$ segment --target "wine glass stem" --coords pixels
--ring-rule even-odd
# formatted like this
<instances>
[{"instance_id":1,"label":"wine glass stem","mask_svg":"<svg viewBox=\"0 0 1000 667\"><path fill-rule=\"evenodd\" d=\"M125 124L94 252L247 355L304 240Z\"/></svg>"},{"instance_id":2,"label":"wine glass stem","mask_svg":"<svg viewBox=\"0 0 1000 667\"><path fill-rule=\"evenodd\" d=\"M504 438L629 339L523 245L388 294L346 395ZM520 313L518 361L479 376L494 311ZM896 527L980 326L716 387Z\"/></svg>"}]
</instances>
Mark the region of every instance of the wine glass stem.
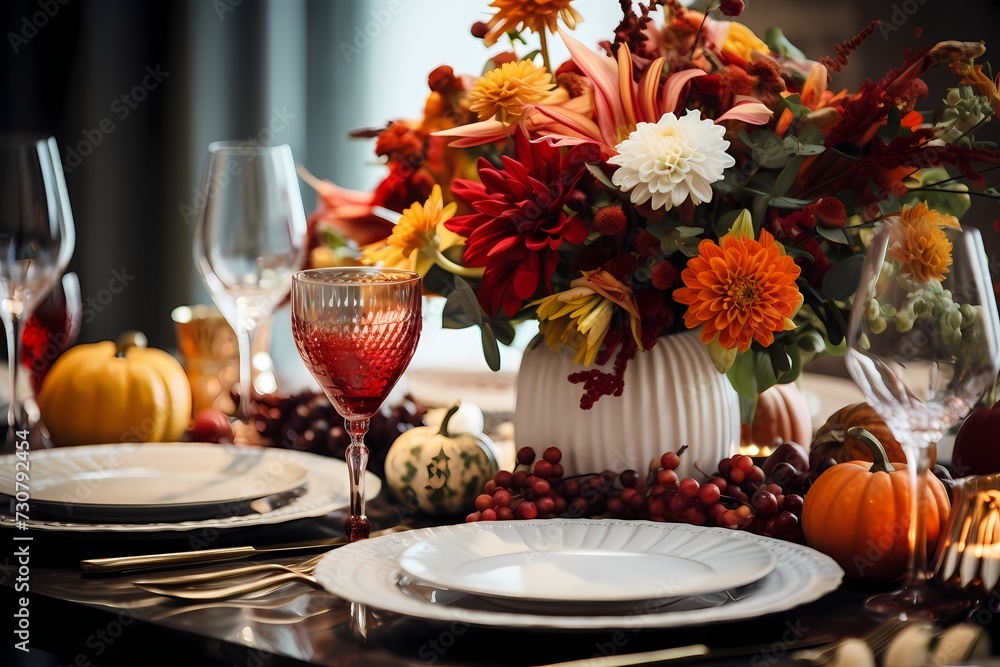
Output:
<instances>
[{"instance_id":1,"label":"wine glass stem","mask_svg":"<svg viewBox=\"0 0 1000 667\"><path fill-rule=\"evenodd\" d=\"M237 410L237 418L244 423L249 423L251 418L252 392L253 388L252 381L252 367L253 345L257 330L257 325L251 328L241 324L237 333L239 364L239 380L240 384L239 403Z\"/></svg>"},{"instance_id":2,"label":"wine glass stem","mask_svg":"<svg viewBox=\"0 0 1000 667\"><path fill-rule=\"evenodd\" d=\"M6 440L8 445L17 441L17 431L27 428L27 423L18 394L17 388L19 383L21 338L23 322L20 312L21 304L14 304L8 303L4 309L2 318L6 334L8 357L10 397L8 411L8 428Z\"/></svg>"},{"instance_id":3,"label":"wine glass stem","mask_svg":"<svg viewBox=\"0 0 1000 667\"><path fill-rule=\"evenodd\" d=\"M364 437L369 427L369 419L356 419L346 418L345 423L346 429L352 440L346 450L346 459L349 468L350 486L350 516L347 523L347 534L351 542L366 538L370 532L370 524L365 516L364 478L370 451L364 443Z\"/></svg>"},{"instance_id":4,"label":"wine glass stem","mask_svg":"<svg viewBox=\"0 0 1000 667\"><path fill-rule=\"evenodd\" d=\"M926 533L926 510L927 492L925 479L929 468L929 446L906 445L907 465L910 481L910 510L908 535L910 548L909 552L907 584L918 584L928 579L927 566Z\"/></svg>"}]
</instances>

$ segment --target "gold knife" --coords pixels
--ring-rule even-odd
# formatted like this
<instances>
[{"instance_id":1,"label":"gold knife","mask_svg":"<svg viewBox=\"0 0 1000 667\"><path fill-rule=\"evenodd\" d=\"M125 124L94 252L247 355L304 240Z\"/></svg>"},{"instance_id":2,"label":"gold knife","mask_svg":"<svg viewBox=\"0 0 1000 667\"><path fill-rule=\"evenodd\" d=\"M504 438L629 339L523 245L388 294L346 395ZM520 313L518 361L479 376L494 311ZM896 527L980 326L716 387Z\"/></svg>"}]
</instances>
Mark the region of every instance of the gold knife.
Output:
<instances>
[{"instance_id":1,"label":"gold knife","mask_svg":"<svg viewBox=\"0 0 1000 667\"><path fill-rule=\"evenodd\" d=\"M339 537L294 543L258 547L252 546L243 546L193 551L80 560L80 567L83 572L93 574L101 574L140 570L241 560L260 555L292 555L339 547L348 543L346 537ZM395 526L390 528L372 532L371 537L407 530L404 526Z\"/></svg>"}]
</instances>

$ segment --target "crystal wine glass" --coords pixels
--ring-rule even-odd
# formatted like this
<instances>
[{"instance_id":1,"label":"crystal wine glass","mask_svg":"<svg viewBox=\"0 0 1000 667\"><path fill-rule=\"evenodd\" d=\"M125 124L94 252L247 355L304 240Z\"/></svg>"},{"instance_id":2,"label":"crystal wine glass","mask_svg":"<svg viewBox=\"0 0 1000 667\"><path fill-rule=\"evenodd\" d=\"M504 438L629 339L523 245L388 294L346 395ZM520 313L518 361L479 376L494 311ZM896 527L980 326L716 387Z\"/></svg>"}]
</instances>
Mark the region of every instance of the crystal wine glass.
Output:
<instances>
[{"instance_id":1,"label":"crystal wine glass","mask_svg":"<svg viewBox=\"0 0 1000 667\"><path fill-rule=\"evenodd\" d=\"M941 618L949 616L962 602L930 586L927 565L925 512L926 487L923 481L929 466L929 449L952 426L967 415L993 385L1000 369L1000 349L998 315L984 248L978 230L908 223L890 217L874 237L866 259L851 312L846 353L847 368L869 402L886 421L906 452L911 494L908 573L900 590L868 598L865 606L874 612L894 615L905 613Z\"/></svg>"},{"instance_id":2,"label":"crystal wine glass","mask_svg":"<svg viewBox=\"0 0 1000 667\"><path fill-rule=\"evenodd\" d=\"M20 368L22 328L37 303L50 292L66 268L75 248L75 230L57 144L53 137L25 134L0 135L0 317L6 330L10 391L7 439L8 446L16 441L16 433L29 428L28 416L18 396L17 387Z\"/></svg>"},{"instance_id":3,"label":"crystal wine glass","mask_svg":"<svg viewBox=\"0 0 1000 667\"><path fill-rule=\"evenodd\" d=\"M195 261L209 293L236 333L240 360L240 400L236 418L247 424L251 416L252 349L255 335L268 324L274 310L289 294L292 274L302 267L304 257L303 244L306 228L306 220L290 148L286 145L269 147L237 142L215 142L209 146L202 186L194 244Z\"/></svg>"},{"instance_id":4,"label":"crystal wine glass","mask_svg":"<svg viewBox=\"0 0 1000 667\"><path fill-rule=\"evenodd\" d=\"M421 287L419 275L410 271L352 267L301 271L292 279L292 326L295 343L307 367L344 420L351 440L346 452L350 476L350 513L345 530L351 542L366 538L370 533L370 524L364 513L364 476L369 453L364 441L371 417L375 415L413 357L421 331Z\"/></svg>"}]
</instances>

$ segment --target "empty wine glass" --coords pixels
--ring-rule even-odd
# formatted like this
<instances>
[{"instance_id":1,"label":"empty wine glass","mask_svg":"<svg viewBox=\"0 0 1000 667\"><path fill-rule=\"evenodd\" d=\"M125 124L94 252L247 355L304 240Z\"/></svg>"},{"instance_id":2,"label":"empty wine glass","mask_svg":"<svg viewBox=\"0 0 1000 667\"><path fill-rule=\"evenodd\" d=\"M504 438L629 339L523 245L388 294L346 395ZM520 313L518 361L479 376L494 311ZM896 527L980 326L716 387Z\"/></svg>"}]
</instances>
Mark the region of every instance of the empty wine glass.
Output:
<instances>
[{"instance_id":1,"label":"empty wine glass","mask_svg":"<svg viewBox=\"0 0 1000 667\"><path fill-rule=\"evenodd\" d=\"M10 391L7 439L8 445L16 441L17 433L29 428L29 420L17 391L20 368L22 328L37 303L46 297L67 267L75 246L75 230L57 144L53 137L28 134L0 134L0 317L6 330Z\"/></svg>"},{"instance_id":2,"label":"empty wine glass","mask_svg":"<svg viewBox=\"0 0 1000 667\"><path fill-rule=\"evenodd\" d=\"M297 348L307 367L344 420L351 440L346 453L350 476L350 513L345 530L351 542L366 538L370 533L370 524L365 516L364 479L369 452L363 440L371 417L375 415L413 357L421 331L421 285L419 275L410 271L352 267L348 268L307 270L295 274L292 283L292 329Z\"/></svg>"},{"instance_id":3,"label":"empty wine glass","mask_svg":"<svg viewBox=\"0 0 1000 667\"><path fill-rule=\"evenodd\" d=\"M240 401L237 411L238 420L248 423L251 416L252 370L252 352L255 335L269 322L275 308L285 300L291 288L291 275L301 267L304 259L303 246L306 222L290 147L286 145L268 147L238 142L214 142L209 147L202 184L202 199L198 213L194 244L195 261L209 293L237 335L240 363Z\"/></svg>"},{"instance_id":4,"label":"empty wine glass","mask_svg":"<svg viewBox=\"0 0 1000 667\"><path fill-rule=\"evenodd\" d=\"M909 529L910 554L908 572L901 590L868 598L866 608L883 614L914 613L934 617L948 616L961 601L928 585L925 518L926 496L925 475L929 466L929 449L952 426L967 415L993 385L1000 369L997 310L980 232L888 217L870 245L851 313L847 344L847 368L871 405L884 418L903 447L907 460L911 494Z\"/></svg>"}]
</instances>

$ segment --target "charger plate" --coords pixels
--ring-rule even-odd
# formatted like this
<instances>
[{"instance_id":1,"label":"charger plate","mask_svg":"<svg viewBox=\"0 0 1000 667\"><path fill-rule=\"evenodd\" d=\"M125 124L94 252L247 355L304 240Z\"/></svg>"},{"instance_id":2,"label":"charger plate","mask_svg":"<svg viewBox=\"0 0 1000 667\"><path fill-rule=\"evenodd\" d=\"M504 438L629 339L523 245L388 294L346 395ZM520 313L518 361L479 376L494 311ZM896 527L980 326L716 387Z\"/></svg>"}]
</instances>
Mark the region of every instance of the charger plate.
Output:
<instances>
[{"instance_id":1,"label":"charger plate","mask_svg":"<svg viewBox=\"0 0 1000 667\"><path fill-rule=\"evenodd\" d=\"M47 531L148 533L237 528L275 524L322 515L349 506L349 478L347 464L341 460L293 450L198 443L126 443L31 451L28 457L29 468L27 512L17 506L16 464L19 460L16 455L0 457L0 490L14 492L7 506L0 506L0 527ZM124 520L89 520L85 510L99 508L97 504L85 507L92 498L114 499L107 492L119 476L125 489L133 489L135 478L126 462L142 459L146 449L154 456L167 453L179 471L190 471L196 487L174 497L167 489L161 495L163 501L183 503L185 497L219 498L199 471L208 469L207 461L229 461L231 466L220 472L219 480L228 477L226 499L208 504L210 511L197 518L168 519L135 514ZM47 517L34 509L36 501L58 503L61 516ZM248 499L273 499L292 495L247 513L241 509ZM370 499L379 493L381 481L369 472L366 476L365 496ZM53 479L62 481L58 487L50 485ZM304 480L297 474L300 469L306 472Z\"/></svg>"},{"instance_id":2,"label":"charger plate","mask_svg":"<svg viewBox=\"0 0 1000 667\"><path fill-rule=\"evenodd\" d=\"M333 551L322 559L315 572L318 582L329 592L350 601L416 618L485 626L568 630L665 628L731 621L787 610L815 600L836 589L845 573L832 559L807 547L743 532L711 527L615 520L586 520L552 519L514 522L482 522L409 531L358 542ZM614 613L599 615L544 614L513 611L473 609L430 601L423 597L410 594L398 584L402 575L398 559L409 548L418 543L448 535L474 537L477 533L518 530L535 543L555 539L566 530L578 530L581 525L596 542L612 531L627 529L645 532L651 530L697 535L713 533L763 546L777 559L775 568L751 587L747 596L720 606L682 611L658 611L672 575L668 570L648 585L648 599L629 605L611 605ZM615 572L601 575L601 580L614 581Z\"/></svg>"}]
</instances>

